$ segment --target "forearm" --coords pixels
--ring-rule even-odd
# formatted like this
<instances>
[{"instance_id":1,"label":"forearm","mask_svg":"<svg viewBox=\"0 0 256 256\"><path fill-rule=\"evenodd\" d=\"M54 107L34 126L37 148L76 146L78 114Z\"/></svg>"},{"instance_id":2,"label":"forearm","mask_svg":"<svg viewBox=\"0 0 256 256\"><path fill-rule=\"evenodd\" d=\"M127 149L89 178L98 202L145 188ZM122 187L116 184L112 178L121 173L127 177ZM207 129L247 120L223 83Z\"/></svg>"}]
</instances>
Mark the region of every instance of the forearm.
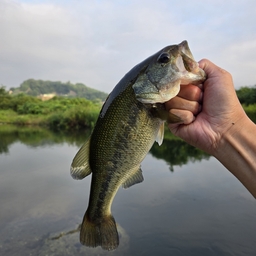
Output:
<instances>
[{"instance_id":1,"label":"forearm","mask_svg":"<svg viewBox=\"0 0 256 256\"><path fill-rule=\"evenodd\" d=\"M252 195L256 198L256 134L256 125L248 118L244 118L241 122L232 124L230 129L224 134L222 138L219 146L214 155L235 177L247 188Z\"/></svg>"}]
</instances>

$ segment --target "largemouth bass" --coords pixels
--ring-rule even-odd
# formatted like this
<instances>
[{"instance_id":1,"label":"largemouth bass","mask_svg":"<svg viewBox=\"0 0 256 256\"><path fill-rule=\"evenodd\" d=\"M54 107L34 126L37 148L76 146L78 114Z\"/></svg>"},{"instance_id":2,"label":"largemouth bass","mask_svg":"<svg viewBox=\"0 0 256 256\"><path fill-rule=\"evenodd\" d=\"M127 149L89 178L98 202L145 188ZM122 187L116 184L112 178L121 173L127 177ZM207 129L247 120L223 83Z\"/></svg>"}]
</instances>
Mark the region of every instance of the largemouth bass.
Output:
<instances>
[{"instance_id":1,"label":"largemouth bass","mask_svg":"<svg viewBox=\"0 0 256 256\"><path fill-rule=\"evenodd\" d=\"M104 250L112 250L118 247L119 239L115 221L111 213L111 205L114 197L121 184L125 189L144 180L140 166L142 161L149 151L155 140L161 145L164 133L164 122L174 123L183 121L180 118L166 111L163 103L176 96L180 89L180 84L201 84L205 79L205 74L194 59L186 41L179 44L168 46L159 51L136 66L123 77L110 94L102 108L95 126L91 135L75 156L71 166L71 176L76 179L82 179L92 173L91 188L88 208L83 219L80 235L80 242L85 245L91 247L101 246Z\"/></svg>"}]
</instances>

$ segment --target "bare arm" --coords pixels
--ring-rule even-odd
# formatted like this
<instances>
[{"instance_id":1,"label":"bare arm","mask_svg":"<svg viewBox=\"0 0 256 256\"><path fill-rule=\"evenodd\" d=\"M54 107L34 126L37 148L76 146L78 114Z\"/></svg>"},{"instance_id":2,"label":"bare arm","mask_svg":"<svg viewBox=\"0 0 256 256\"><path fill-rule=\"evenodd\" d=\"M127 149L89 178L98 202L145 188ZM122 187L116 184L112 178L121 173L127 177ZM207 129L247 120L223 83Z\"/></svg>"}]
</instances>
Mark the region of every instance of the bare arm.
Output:
<instances>
[{"instance_id":1,"label":"bare arm","mask_svg":"<svg viewBox=\"0 0 256 256\"><path fill-rule=\"evenodd\" d=\"M255 124L250 121L246 116L245 118L241 119L232 125L232 126L222 137L219 143L218 149L214 151L214 156L234 175L238 178L243 185L249 190L252 195L256 198L256 128Z\"/></svg>"},{"instance_id":2,"label":"bare arm","mask_svg":"<svg viewBox=\"0 0 256 256\"><path fill-rule=\"evenodd\" d=\"M169 124L170 130L176 135L182 138L190 144L201 149L217 158L231 173L235 175L252 194L256 199L256 126L246 115L236 95L231 75L226 71L218 67L206 59L200 62L200 67L204 69L208 77L204 83L202 89L192 85L186 86L182 86L179 95L175 98L166 103L166 108L183 119L185 124Z\"/></svg>"}]
</instances>

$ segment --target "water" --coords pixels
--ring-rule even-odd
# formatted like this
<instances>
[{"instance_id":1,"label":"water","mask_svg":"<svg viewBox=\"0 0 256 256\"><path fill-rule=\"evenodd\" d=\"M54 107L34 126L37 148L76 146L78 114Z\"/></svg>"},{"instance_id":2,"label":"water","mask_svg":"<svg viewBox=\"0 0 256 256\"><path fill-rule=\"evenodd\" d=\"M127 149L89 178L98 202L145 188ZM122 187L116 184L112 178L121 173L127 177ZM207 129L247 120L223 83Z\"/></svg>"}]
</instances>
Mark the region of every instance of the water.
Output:
<instances>
[{"instance_id":1,"label":"water","mask_svg":"<svg viewBox=\"0 0 256 256\"><path fill-rule=\"evenodd\" d=\"M90 177L80 181L73 180L68 172L71 161L88 133L68 134L53 133L49 131L37 128L31 129L0 126L0 255L105 255L201 255L205 256L216 255L256 255L256 201L239 182L222 166L215 159L195 150L179 141L168 141L160 148L156 145L141 164L145 181L126 190L121 188L116 195L112 208L113 214L117 222L120 235L120 245L117 250L110 252L104 251L100 248L88 248L80 245L78 228L87 206L90 186Z\"/></svg>"}]
</instances>

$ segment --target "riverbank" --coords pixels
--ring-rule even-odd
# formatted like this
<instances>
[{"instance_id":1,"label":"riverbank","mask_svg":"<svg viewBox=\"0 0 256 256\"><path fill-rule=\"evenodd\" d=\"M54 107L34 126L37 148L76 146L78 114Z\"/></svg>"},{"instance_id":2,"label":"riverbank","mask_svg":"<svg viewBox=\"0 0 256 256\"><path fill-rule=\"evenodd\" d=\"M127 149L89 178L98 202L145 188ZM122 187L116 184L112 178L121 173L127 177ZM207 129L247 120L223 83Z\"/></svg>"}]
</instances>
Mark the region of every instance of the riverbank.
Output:
<instances>
[{"instance_id":1,"label":"riverbank","mask_svg":"<svg viewBox=\"0 0 256 256\"><path fill-rule=\"evenodd\" d=\"M46 127L52 129L62 129L67 130L71 129L92 128L96 122L99 111L99 109L91 109L91 112L87 110L78 108L74 109L74 108L67 111L61 112L57 112L43 115L23 114L19 114L12 110L0 110L0 124L26 125L39 126Z\"/></svg>"},{"instance_id":2,"label":"riverbank","mask_svg":"<svg viewBox=\"0 0 256 256\"><path fill-rule=\"evenodd\" d=\"M0 123L6 124L25 125L31 125L42 126L54 129L61 129L68 130L72 129L91 128L94 126L101 108L102 103L90 101L82 98L72 98L56 97L46 102L34 97L23 95L19 96L11 97L4 97L0 104Z\"/></svg>"},{"instance_id":3,"label":"riverbank","mask_svg":"<svg viewBox=\"0 0 256 256\"><path fill-rule=\"evenodd\" d=\"M21 114L11 109L4 110L0 110L0 124L28 125L39 126L46 127L55 130L61 129L66 130L74 129L93 128L97 119L101 106L97 105L93 105L89 107L83 106L77 105L79 106L71 106L65 110L61 109L63 110L42 114L44 113L32 114ZM245 111L251 120L256 124L256 104L253 105L243 106Z\"/></svg>"},{"instance_id":4,"label":"riverbank","mask_svg":"<svg viewBox=\"0 0 256 256\"><path fill-rule=\"evenodd\" d=\"M51 112L47 114L19 114L18 112L11 109L4 110L0 110L0 123L5 124L26 125L30 125L43 126L54 129L63 129L67 130L71 129L92 128L96 122L101 106L97 105L93 105L89 107L83 106L71 106L67 109L54 112ZM253 122L256 123L256 104L253 105L243 106L246 113Z\"/></svg>"}]
</instances>

